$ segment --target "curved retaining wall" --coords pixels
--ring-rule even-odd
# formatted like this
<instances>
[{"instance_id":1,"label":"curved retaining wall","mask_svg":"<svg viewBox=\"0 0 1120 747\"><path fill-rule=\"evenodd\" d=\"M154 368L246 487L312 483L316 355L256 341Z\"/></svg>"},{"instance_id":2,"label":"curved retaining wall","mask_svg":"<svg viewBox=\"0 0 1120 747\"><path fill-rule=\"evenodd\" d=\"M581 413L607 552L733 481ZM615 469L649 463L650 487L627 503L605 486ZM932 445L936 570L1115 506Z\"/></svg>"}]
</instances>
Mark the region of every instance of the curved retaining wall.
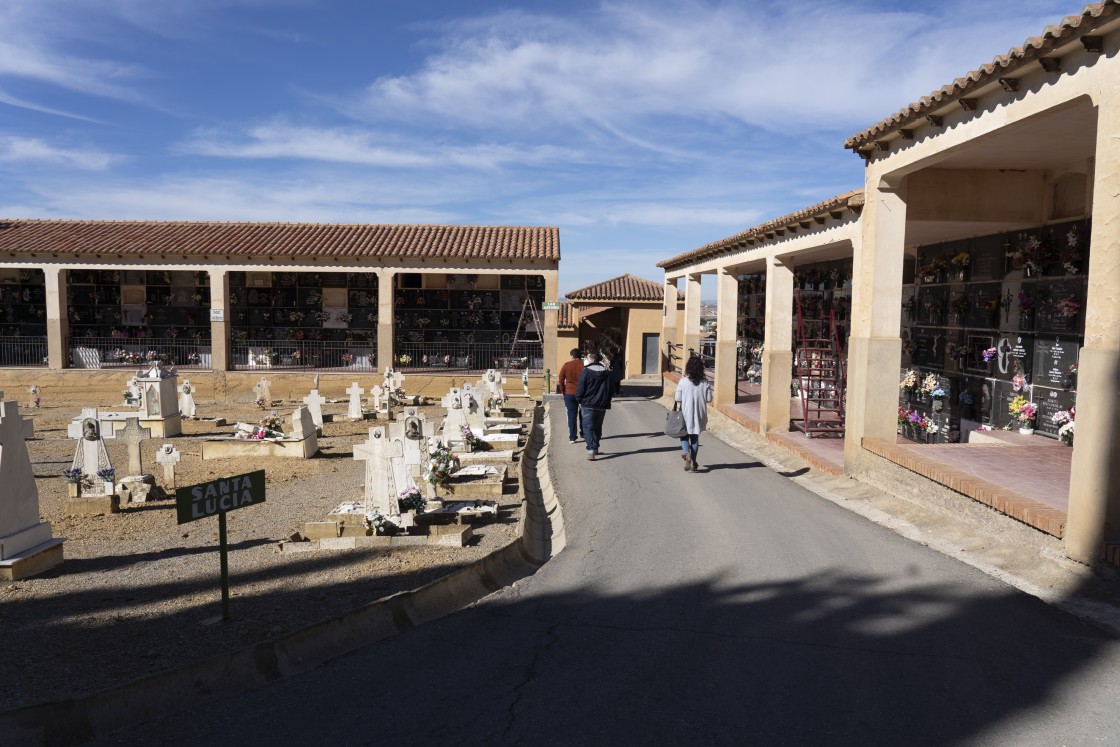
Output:
<instances>
[{"instance_id":1,"label":"curved retaining wall","mask_svg":"<svg viewBox=\"0 0 1120 747\"><path fill-rule=\"evenodd\" d=\"M236 695L318 666L336 657L462 609L494 591L532 574L565 546L564 522L548 465L550 421L545 406L536 405L518 470L523 493L521 536L474 564L419 588L374 601L345 614L274 639L76 699L36 705L0 713L0 745L69 745L104 736L118 729L188 709L215 698Z\"/></svg>"}]
</instances>

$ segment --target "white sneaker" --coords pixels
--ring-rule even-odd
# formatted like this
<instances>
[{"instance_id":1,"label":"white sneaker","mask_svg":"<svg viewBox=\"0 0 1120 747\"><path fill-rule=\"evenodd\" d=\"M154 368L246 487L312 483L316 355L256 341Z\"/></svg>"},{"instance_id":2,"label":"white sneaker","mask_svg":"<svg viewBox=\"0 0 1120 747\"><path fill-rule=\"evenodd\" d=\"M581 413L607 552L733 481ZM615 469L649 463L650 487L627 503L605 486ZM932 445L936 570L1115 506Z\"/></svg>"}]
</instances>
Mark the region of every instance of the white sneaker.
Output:
<instances>
[{"instance_id":1,"label":"white sneaker","mask_svg":"<svg viewBox=\"0 0 1120 747\"><path fill-rule=\"evenodd\" d=\"M570 439L569 442L570 444L574 444L577 442L576 439Z\"/></svg>"}]
</instances>

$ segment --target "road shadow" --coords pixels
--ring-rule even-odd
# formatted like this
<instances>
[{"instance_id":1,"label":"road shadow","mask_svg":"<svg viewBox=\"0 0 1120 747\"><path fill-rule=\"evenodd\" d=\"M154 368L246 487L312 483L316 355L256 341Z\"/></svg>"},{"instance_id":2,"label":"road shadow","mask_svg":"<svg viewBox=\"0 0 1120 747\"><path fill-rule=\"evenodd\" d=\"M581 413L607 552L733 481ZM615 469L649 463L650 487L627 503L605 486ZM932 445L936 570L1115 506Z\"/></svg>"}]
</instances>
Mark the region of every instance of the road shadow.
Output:
<instances>
[{"instance_id":1,"label":"road shadow","mask_svg":"<svg viewBox=\"0 0 1120 747\"><path fill-rule=\"evenodd\" d=\"M759 462L743 462L741 463L729 463L706 465L702 465L698 471L703 472L725 470L737 470L759 468L766 466Z\"/></svg>"}]
</instances>

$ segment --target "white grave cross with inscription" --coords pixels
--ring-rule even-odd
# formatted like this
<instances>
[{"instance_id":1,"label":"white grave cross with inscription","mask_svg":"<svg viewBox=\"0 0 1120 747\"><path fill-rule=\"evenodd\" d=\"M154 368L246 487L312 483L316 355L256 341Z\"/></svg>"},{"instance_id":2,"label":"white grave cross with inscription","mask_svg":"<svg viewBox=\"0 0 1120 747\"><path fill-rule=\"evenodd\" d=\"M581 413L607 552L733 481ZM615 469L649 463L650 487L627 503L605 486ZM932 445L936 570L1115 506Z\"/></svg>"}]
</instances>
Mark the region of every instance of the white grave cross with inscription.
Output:
<instances>
[{"instance_id":1,"label":"white grave cross with inscription","mask_svg":"<svg viewBox=\"0 0 1120 747\"><path fill-rule=\"evenodd\" d=\"M173 490L176 488L176 465L180 462L181 458L180 452L171 444L163 444L157 452L156 461L164 467L164 481L166 486Z\"/></svg>"},{"instance_id":2,"label":"white grave cross with inscription","mask_svg":"<svg viewBox=\"0 0 1120 747\"><path fill-rule=\"evenodd\" d=\"M128 474L132 476L143 475L140 442L150 439L151 429L141 427L138 418L133 417L127 419L125 427L116 432L116 437L122 440L127 444L129 461Z\"/></svg>"},{"instance_id":3,"label":"white grave cross with inscription","mask_svg":"<svg viewBox=\"0 0 1120 747\"><path fill-rule=\"evenodd\" d=\"M345 391L349 396L348 417L352 420L359 420L363 419L361 403L361 395L366 392L356 381Z\"/></svg>"},{"instance_id":4,"label":"white grave cross with inscription","mask_svg":"<svg viewBox=\"0 0 1120 747\"><path fill-rule=\"evenodd\" d=\"M393 457L403 457L404 451L402 442L391 442L382 426L370 428L369 439L365 442L354 445L353 460L366 461L365 476L365 510L368 517L376 511L389 515L399 515L398 490L393 477L390 461Z\"/></svg>"},{"instance_id":5,"label":"white grave cross with inscription","mask_svg":"<svg viewBox=\"0 0 1120 747\"><path fill-rule=\"evenodd\" d=\"M324 421L322 411L322 404L326 403L326 398L321 395L317 388L311 390L310 394L302 400L311 416L313 422L318 429L322 429Z\"/></svg>"}]
</instances>

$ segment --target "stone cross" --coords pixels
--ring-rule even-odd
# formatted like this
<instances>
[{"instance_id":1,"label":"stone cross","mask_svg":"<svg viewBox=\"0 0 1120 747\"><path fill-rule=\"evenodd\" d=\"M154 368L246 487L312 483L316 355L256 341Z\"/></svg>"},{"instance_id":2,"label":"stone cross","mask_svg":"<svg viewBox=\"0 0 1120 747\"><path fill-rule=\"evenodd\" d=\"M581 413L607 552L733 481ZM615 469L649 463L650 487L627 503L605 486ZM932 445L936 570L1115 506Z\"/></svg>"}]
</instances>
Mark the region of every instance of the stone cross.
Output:
<instances>
[{"instance_id":1,"label":"stone cross","mask_svg":"<svg viewBox=\"0 0 1120 747\"><path fill-rule=\"evenodd\" d=\"M164 467L164 484L174 490L176 487L176 465L180 462L181 458L180 452L171 444L163 444L157 452L156 461Z\"/></svg>"},{"instance_id":2,"label":"stone cross","mask_svg":"<svg viewBox=\"0 0 1120 747\"><path fill-rule=\"evenodd\" d=\"M254 392L258 397L262 398L266 407L271 405L272 397L270 389L271 382L263 376L257 383L254 388Z\"/></svg>"},{"instance_id":3,"label":"stone cross","mask_svg":"<svg viewBox=\"0 0 1120 747\"><path fill-rule=\"evenodd\" d=\"M493 369L488 369L484 377L483 381L485 385L485 389L481 386L479 387L482 392L489 390L488 398L498 398L505 399L504 386L506 380L500 371Z\"/></svg>"},{"instance_id":4,"label":"stone cross","mask_svg":"<svg viewBox=\"0 0 1120 747\"><path fill-rule=\"evenodd\" d=\"M196 408L193 395L193 387L189 381L185 379L180 389L181 393L179 400L179 411L183 417L195 418Z\"/></svg>"},{"instance_id":5,"label":"stone cross","mask_svg":"<svg viewBox=\"0 0 1120 747\"><path fill-rule=\"evenodd\" d=\"M316 427L322 429L324 421L322 411L322 404L326 403L326 398L321 395L317 388L311 390L310 394L301 400L306 406Z\"/></svg>"},{"instance_id":6,"label":"stone cross","mask_svg":"<svg viewBox=\"0 0 1120 747\"><path fill-rule=\"evenodd\" d=\"M0 540L0 560L39 543L35 540L29 546L9 548L11 536L40 524L39 499L32 466L24 439L24 427L16 401L0 402L0 485L4 486L0 493ZM47 525L48 539L50 533Z\"/></svg>"},{"instance_id":7,"label":"stone cross","mask_svg":"<svg viewBox=\"0 0 1120 747\"><path fill-rule=\"evenodd\" d=\"M375 384L369 389L371 408L375 416L380 412L382 403L383 390L381 386Z\"/></svg>"},{"instance_id":8,"label":"stone cross","mask_svg":"<svg viewBox=\"0 0 1120 747\"><path fill-rule=\"evenodd\" d=\"M361 403L361 396L366 391L355 381L345 392L350 395L348 411L348 417L352 420L359 420L363 419Z\"/></svg>"},{"instance_id":9,"label":"stone cross","mask_svg":"<svg viewBox=\"0 0 1120 747\"><path fill-rule=\"evenodd\" d=\"M125 427L116 432L116 437L122 440L127 444L129 461L128 474L134 476L143 474L140 443L150 438L152 430L140 427L139 418L131 417L127 419Z\"/></svg>"},{"instance_id":10,"label":"stone cross","mask_svg":"<svg viewBox=\"0 0 1120 747\"><path fill-rule=\"evenodd\" d=\"M365 509L367 516L372 515L375 510L389 515L400 514L398 499L399 491L394 478L391 461L394 457L401 458L404 453L403 443L396 441L390 441L382 426L370 428L368 441L355 445L353 452L354 460L365 461Z\"/></svg>"}]
</instances>

